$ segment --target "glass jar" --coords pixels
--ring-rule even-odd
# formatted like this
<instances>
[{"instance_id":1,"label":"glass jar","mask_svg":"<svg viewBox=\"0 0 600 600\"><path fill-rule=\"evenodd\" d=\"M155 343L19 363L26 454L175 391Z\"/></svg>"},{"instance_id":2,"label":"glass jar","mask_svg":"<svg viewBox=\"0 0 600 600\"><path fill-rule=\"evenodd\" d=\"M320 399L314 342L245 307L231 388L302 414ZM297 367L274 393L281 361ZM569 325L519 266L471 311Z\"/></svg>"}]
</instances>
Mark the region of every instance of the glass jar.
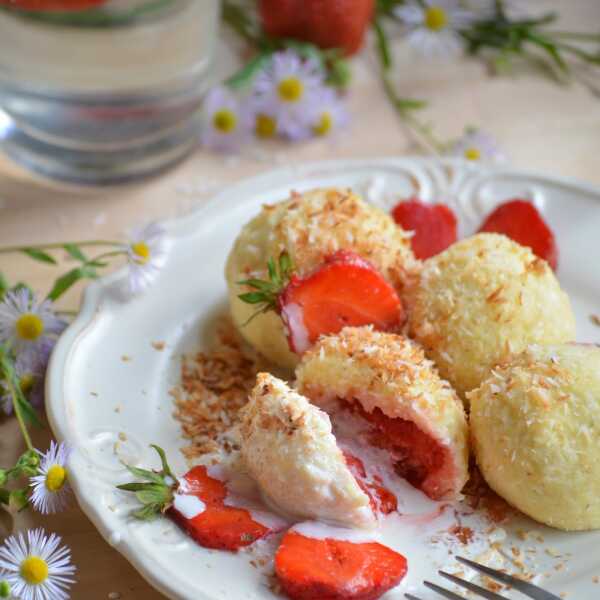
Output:
<instances>
[{"instance_id":1,"label":"glass jar","mask_svg":"<svg viewBox=\"0 0 600 600\"><path fill-rule=\"evenodd\" d=\"M183 157L195 145L197 110L203 93L209 84L218 27L219 0L46 0L0 0L0 146L15 160L47 176L82 183L111 183L143 177L165 168ZM44 10L24 10L33 6ZM70 10L56 10L68 5Z\"/></svg>"}]
</instances>

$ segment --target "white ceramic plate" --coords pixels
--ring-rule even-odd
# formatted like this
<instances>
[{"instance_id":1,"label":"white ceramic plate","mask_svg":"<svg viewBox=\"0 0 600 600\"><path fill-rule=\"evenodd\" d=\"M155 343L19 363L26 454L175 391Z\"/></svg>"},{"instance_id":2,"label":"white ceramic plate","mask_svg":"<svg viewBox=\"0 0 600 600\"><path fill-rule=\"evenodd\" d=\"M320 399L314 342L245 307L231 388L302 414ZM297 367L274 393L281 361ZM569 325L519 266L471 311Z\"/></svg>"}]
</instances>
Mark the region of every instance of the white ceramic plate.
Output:
<instances>
[{"instance_id":1,"label":"white ceramic plate","mask_svg":"<svg viewBox=\"0 0 600 600\"><path fill-rule=\"evenodd\" d=\"M178 382L181 353L199 348L217 314L225 308L226 291L223 270L227 253L242 224L256 214L261 204L275 202L287 196L291 188L300 191L319 186L350 186L381 206L390 208L398 199L416 193L424 200L451 203L458 212L463 234L471 232L495 204L515 196L532 198L555 229L560 248L559 279L570 295L578 320L578 341L600 342L600 329L591 324L590 314L600 312L600 190L567 180L505 170L495 170L454 162L438 162L416 159L384 159L320 163L271 172L226 189L201 211L166 225L171 244L167 262L152 289L130 302L122 297L125 274L121 272L88 286L80 314L59 341L52 358L47 381L47 410L55 434L76 448L69 473L80 505L109 543L121 551L150 582L170 598L193 600L273 598L262 575L248 564L250 557L206 550L194 544L167 520L141 524L128 516L133 500L114 486L129 479L118 459L143 465L157 465L148 443L161 444L178 474L187 469L179 450L182 445L168 390ZM600 533L563 534L523 521L523 529L543 531L549 553L538 547L539 570L551 574L542 581L553 589L578 599L598 597L600 588L591 578L600 574ZM409 558L409 572L402 585L385 597L399 600L407 590L417 591L425 598L433 597L420 586L424 576L434 577L435 566L450 562L444 542L426 546L418 532L404 532L391 542ZM572 554L573 558L560 570L553 569L561 560L549 554ZM513 536L514 527L494 532L497 537ZM164 351L158 351L151 344L157 341L167 342ZM513 537L516 544L532 546Z\"/></svg>"}]
</instances>

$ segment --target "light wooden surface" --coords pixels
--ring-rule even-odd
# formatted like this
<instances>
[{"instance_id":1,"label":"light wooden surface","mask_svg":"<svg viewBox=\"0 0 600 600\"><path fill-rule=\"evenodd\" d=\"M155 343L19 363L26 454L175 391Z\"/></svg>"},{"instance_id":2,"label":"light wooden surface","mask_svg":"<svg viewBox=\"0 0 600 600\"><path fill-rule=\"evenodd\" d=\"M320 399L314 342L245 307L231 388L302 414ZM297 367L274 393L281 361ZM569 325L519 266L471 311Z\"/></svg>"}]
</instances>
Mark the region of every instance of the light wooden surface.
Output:
<instances>
[{"instance_id":1,"label":"light wooden surface","mask_svg":"<svg viewBox=\"0 0 600 600\"><path fill-rule=\"evenodd\" d=\"M349 96L353 124L334 141L318 140L297 145L259 144L238 158L222 158L200 151L162 177L137 186L81 191L45 185L0 157L0 241L2 245L115 237L133 223L182 214L202 204L214 190L240 178L284 164L331 158L390 156L416 153L409 138L383 97L375 73L373 57L367 52L356 60L356 78ZM519 72L511 77L491 79L478 61L465 60L436 63L416 61L401 44L398 49L397 83L405 94L432 100L428 113L442 136L456 137L468 123L482 126L497 138L513 166L572 177L600 185L600 99L578 84L563 88L535 74ZM31 511L17 518L18 529L41 525L62 535L71 548L78 571L78 583L71 594L74 599L95 600L113 598L153 600L163 597L151 589L125 560L105 543L76 505L61 515L43 519ZM56 269L13 256L1 257L0 268L10 280L25 279L43 294L57 274ZM564 13L564 26L586 31L600 23L600 3L593 0L535 2L535 6L553 7ZM22 449L15 420L0 421L0 466L10 464ZM34 433L36 445L44 450L51 436L48 429ZM66 308L76 308L79 291L68 294L63 303ZM596 71L596 80L600 86L600 71Z\"/></svg>"}]
</instances>

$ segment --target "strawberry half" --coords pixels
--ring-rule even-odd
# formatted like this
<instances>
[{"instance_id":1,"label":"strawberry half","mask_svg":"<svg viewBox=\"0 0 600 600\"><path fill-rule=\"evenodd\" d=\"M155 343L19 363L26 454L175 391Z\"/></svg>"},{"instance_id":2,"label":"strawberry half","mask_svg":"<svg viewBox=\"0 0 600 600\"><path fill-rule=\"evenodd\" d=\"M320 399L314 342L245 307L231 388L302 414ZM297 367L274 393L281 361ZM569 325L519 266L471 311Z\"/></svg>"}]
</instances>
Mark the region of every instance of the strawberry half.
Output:
<instances>
[{"instance_id":1,"label":"strawberry half","mask_svg":"<svg viewBox=\"0 0 600 600\"><path fill-rule=\"evenodd\" d=\"M414 254L418 258L424 260L441 252L457 240L457 219L453 212L448 206L441 204L432 204L424 203L417 199L411 199L397 204L392 211L392 217L403 229L414 232L411 243Z\"/></svg>"},{"instance_id":2,"label":"strawberry half","mask_svg":"<svg viewBox=\"0 0 600 600\"><path fill-rule=\"evenodd\" d=\"M556 271L558 264L558 249L554 234L537 209L530 201L515 199L503 203L490 213L484 221L478 232L493 232L503 234L518 243L529 248L539 257L547 261L552 269Z\"/></svg>"},{"instance_id":3,"label":"strawberry half","mask_svg":"<svg viewBox=\"0 0 600 600\"><path fill-rule=\"evenodd\" d=\"M227 493L226 487L222 481L209 476L205 466L197 466L190 470L183 478L186 482L184 494L198 497L205 506L204 511L192 518L188 518L173 506L168 511L169 516L197 542L204 547L232 551L236 551L271 533L270 529L253 520L249 512L244 509L228 506L224 504Z\"/></svg>"},{"instance_id":4,"label":"strawberry half","mask_svg":"<svg viewBox=\"0 0 600 600\"><path fill-rule=\"evenodd\" d=\"M79 11L105 4L109 0L0 0L0 5L5 5L17 9L28 11Z\"/></svg>"},{"instance_id":5,"label":"strawberry half","mask_svg":"<svg viewBox=\"0 0 600 600\"><path fill-rule=\"evenodd\" d=\"M405 558L389 548L376 542L358 543L327 538L323 539L310 538L292 530L286 533L275 556L275 569L276 575L286 595L295 600L374 600L399 583L406 573L407 565Z\"/></svg>"},{"instance_id":6,"label":"strawberry half","mask_svg":"<svg viewBox=\"0 0 600 600\"><path fill-rule=\"evenodd\" d=\"M322 48L340 48L348 55L355 53L362 45L365 33L372 16L375 4L374 0L260 0L259 9L262 25L267 34L274 37L293 38L311 42Z\"/></svg>"},{"instance_id":7,"label":"strawberry half","mask_svg":"<svg viewBox=\"0 0 600 600\"><path fill-rule=\"evenodd\" d=\"M324 264L313 273L303 278L293 276L278 298L278 308L288 333L288 339L291 350L297 353L305 352L322 334L338 333L344 326L358 326L371 324L377 329L386 331L397 328L403 323L405 316L400 299L395 290L371 264L358 255L349 251L341 250L326 258Z\"/></svg>"}]
</instances>

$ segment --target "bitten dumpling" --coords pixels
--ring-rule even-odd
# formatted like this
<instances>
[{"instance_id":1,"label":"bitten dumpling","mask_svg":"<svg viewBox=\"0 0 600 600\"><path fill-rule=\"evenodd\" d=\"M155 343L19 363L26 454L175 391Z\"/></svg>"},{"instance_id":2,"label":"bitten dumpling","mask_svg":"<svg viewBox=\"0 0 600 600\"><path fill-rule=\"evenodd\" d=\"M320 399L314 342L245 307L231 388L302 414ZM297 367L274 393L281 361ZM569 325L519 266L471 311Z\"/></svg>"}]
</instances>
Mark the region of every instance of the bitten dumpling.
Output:
<instances>
[{"instance_id":1,"label":"bitten dumpling","mask_svg":"<svg viewBox=\"0 0 600 600\"><path fill-rule=\"evenodd\" d=\"M474 450L480 470L490 486L511 504L537 521L563 530L583 530L600 528L600 348L582 344L565 344L549 346L533 345L506 363L495 368L481 386L468 394L471 404L470 420Z\"/></svg>"},{"instance_id":2,"label":"bitten dumpling","mask_svg":"<svg viewBox=\"0 0 600 600\"><path fill-rule=\"evenodd\" d=\"M549 265L526 248L499 234L479 234L454 244L438 255L426 261L418 281L408 293L410 335L423 345L427 354L436 364L442 377L448 380L463 398L466 392L476 387L488 376L490 369L514 352L519 352L532 343L550 344L571 341L575 335L575 321L568 296L563 292Z\"/></svg>"},{"instance_id":3,"label":"bitten dumpling","mask_svg":"<svg viewBox=\"0 0 600 600\"><path fill-rule=\"evenodd\" d=\"M286 383L267 373L260 373L241 420L241 456L249 473L259 485L267 500L285 513L303 519L317 519L335 522L346 526L370 528L376 526L376 519L370 505L370 499L361 489L347 466L342 452L337 445L328 415L313 405L305 398L288 387Z\"/></svg>"},{"instance_id":4,"label":"bitten dumpling","mask_svg":"<svg viewBox=\"0 0 600 600\"><path fill-rule=\"evenodd\" d=\"M407 338L395 334L378 332L369 327L347 328L335 335L325 336L310 350L304 354L296 372L298 390L327 411L340 400L372 425L372 444L389 451L393 458L395 471L433 499L453 499L458 497L468 477L467 425L463 405L450 385L440 378L431 361L426 359L421 348Z\"/></svg>"},{"instance_id":5,"label":"bitten dumpling","mask_svg":"<svg viewBox=\"0 0 600 600\"><path fill-rule=\"evenodd\" d=\"M342 249L353 251L370 262L387 281L400 292L421 264L415 259L411 249L409 234L396 225L389 215L365 202L349 190L331 188L313 190L302 194L293 193L289 199L274 205L264 205L260 213L243 227L230 253L226 267L230 306L234 322L248 342L269 360L282 367L293 369L299 360L298 356L290 351L281 318L273 311L260 314L248 321L256 311L256 306L243 303L237 296L247 290L236 282L250 278L267 279L266 265L270 258L277 259L283 251L288 253L295 268L294 273L300 277L310 274L323 263L325 258Z\"/></svg>"}]
</instances>

